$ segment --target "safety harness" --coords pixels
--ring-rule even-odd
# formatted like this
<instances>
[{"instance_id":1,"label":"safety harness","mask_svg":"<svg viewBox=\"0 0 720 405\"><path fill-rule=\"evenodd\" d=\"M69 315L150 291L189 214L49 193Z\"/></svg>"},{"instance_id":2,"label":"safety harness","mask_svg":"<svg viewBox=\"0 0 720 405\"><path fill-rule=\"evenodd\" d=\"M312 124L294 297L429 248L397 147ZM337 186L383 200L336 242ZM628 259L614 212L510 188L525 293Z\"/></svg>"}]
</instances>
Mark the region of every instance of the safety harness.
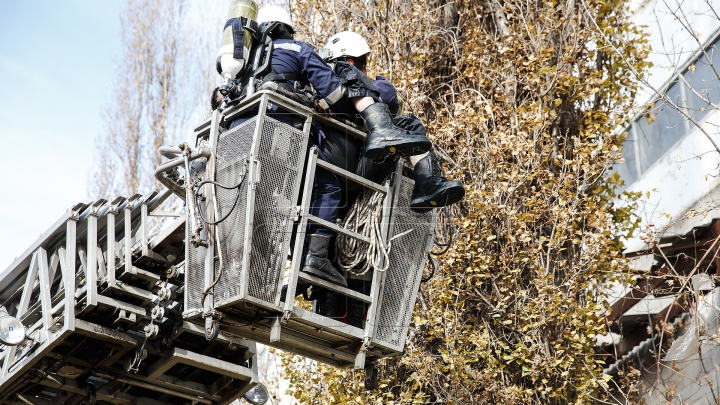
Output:
<instances>
[{"instance_id":1,"label":"safety harness","mask_svg":"<svg viewBox=\"0 0 720 405\"><path fill-rule=\"evenodd\" d=\"M250 33L252 46L249 61L233 80L219 89L227 106L233 105L248 97L259 90L271 90L311 108L319 108L319 97L312 86L301 75L292 73L277 73L272 69L271 61L274 43L269 34L278 27L279 22L274 22L260 27L255 20L244 17L230 19L226 22L225 27L232 26L234 46L234 57L238 58L243 56L246 33ZM218 72L220 68L218 63Z\"/></svg>"}]
</instances>

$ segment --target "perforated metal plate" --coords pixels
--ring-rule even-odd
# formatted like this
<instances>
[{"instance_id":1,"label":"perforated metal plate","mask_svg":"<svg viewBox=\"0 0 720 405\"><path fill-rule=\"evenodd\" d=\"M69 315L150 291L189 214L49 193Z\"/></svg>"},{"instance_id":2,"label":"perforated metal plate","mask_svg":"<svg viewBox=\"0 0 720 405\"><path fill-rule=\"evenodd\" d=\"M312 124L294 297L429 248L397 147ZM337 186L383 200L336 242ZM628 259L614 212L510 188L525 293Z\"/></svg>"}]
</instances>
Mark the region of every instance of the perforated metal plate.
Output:
<instances>
[{"instance_id":1,"label":"perforated metal plate","mask_svg":"<svg viewBox=\"0 0 720 405\"><path fill-rule=\"evenodd\" d=\"M234 186L243 181L239 188L229 190L219 187L214 188L218 203L218 219L230 215L217 226L221 242L216 251L214 271L214 278L219 277L221 269L220 260L222 256L222 275L214 290L214 304L217 306L242 294L245 278L242 273L244 238L246 230L246 214L249 180L247 174L257 117L253 118L220 135L217 147L216 174L216 182L225 186Z\"/></svg>"},{"instance_id":2,"label":"perforated metal plate","mask_svg":"<svg viewBox=\"0 0 720 405\"><path fill-rule=\"evenodd\" d=\"M433 233L434 227L434 211L422 214L413 213L409 208L414 183L412 179L403 176L397 200L393 207L395 217L390 238L412 229L409 234L400 237L392 242L392 246L389 256L390 264L385 276L385 282L377 317L377 325L373 343L399 352L403 350L418 291L423 269Z\"/></svg>"},{"instance_id":3,"label":"perforated metal plate","mask_svg":"<svg viewBox=\"0 0 720 405\"><path fill-rule=\"evenodd\" d=\"M303 132L267 116L265 119L257 154L261 170L260 180L256 192L252 252L248 295L273 304L280 288L281 278L286 264L293 223L307 147L307 139Z\"/></svg>"},{"instance_id":4,"label":"perforated metal plate","mask_svg":"<svg viewBox=\"0 0 720 405\"><path fill-rule=\"evenodd\" d=\"M257 151L252 155L260 163L257 167L259 171L258 181L254 189L249 192L250 179L246 178L239 189L239 198L236 189L230 190L216 188L218 204L218 219L230 214L218 227L221 243L221 251L224 271L214 291L214 306L219 307L233 304L243 299L244 282L248 282L247 295L266 302L268 306L275 305L287 257L307 145L307 138L303 132L270 117L265 117L256 145ZM225 185L234 185L247 173L250 162L257 116L220 136L217 149L216 182ZM244 239L247 228L247 211L249 195L254 195L254 207L250 215L252 219L252 245L249 269L243 269ZM215 278L220 274L220 255L216 254Z\"/></svg>"}]
</instances>

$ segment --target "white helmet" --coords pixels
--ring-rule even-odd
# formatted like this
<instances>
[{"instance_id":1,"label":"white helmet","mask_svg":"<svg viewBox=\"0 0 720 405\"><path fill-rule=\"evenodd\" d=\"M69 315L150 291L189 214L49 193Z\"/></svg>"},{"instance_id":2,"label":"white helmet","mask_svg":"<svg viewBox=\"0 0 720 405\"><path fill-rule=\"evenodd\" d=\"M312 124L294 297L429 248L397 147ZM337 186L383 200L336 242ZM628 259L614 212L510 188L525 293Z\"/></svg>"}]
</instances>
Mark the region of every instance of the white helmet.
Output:
<instances>
[{"instance_id":1,"label":"white helmet","mask_svg":"<svg viewBox=\"0 0 720 405\"><path fill-rule=\"evenodd\" d=\"M283 23L289 26L294 29L294 28L290 14L283 8L278 6L265 6L258 11L257 18L257 23L260 24L267 22L278 22Z\"/></svg>"},{"instance_id":2,"label":"white helmet","mask_svg":"<svg viewBox=\"0 0 720 405\"><path fill-rule=\"evenodd\" d=\"M371 51L367 42L362 36L354 32L348 31L344 31L336 34L327 40L324 48L330 52L325 52L327 59L335 59L343 57L352 57L356 58L370 53Z\"/></svg>"}]
</instances>

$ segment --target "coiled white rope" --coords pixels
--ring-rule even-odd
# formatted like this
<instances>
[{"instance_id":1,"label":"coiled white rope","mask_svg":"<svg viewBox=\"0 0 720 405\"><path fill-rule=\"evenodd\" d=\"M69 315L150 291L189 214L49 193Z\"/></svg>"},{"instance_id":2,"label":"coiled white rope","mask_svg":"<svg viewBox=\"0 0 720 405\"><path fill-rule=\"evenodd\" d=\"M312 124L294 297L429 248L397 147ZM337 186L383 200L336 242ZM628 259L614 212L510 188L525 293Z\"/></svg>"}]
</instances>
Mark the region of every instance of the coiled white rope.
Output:
<instances>
[{"instance_id":1,"label":"coiled white rope","mask_svg":"<svg viewBox=\"0 0 720 405\"><path fill-rule=\"evenodd\" d=\"M372 268L382 271L387 270L389 263L387 251L383 245L380 228L380 221L385 194L379 192L366 189L363 193L353 204L342 225L344 228L362 235L371 240L369 244L353 237L342 234L338 234L336 241L337 262L344 269L358 276L366 274Z\"/></svg>"},{"instance_id":2,"label":"coiled white rope","mask_svg":"<svg viewBox=\"0 0 720 405\"><path fill-rule=\"evenodd\" d=\"M370 239L370 244L348 235L338 234L336 241L337 263L344 269L357 276L362 276L372 269L385 272L389 267L389 254L393 240L408 234L414 230L414 228L395 236L389 240L386 247L383 242L380 225L385 194L377 191L365 189L363 193L353 204L342 225L344 228L362 235Z\"/></svg>"}]
</instances>

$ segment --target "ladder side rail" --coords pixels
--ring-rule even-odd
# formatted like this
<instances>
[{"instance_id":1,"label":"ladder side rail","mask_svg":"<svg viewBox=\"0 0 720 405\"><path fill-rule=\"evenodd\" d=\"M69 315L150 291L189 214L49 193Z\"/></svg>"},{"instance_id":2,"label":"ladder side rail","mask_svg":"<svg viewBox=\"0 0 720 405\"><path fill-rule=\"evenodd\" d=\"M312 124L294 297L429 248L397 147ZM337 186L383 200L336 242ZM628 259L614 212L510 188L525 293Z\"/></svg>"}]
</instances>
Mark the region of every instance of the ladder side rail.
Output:
<instances>
[{"instance_id":1,"label":"ladder side rail","mask_svg":"<svg viewBox=\"0 0 720 405\"><path fill-rule=\"evenodd\" d=\"M60 263L61 255L64 255L64 249L59 248L50 256L49 263L49 280L52 287ZM58 288L58 291L62 291L62 289Z\"/></svg>"},{"instance_id":2,"label":"ladder side rail","mask_svg":"<svg viewBox=\"0 0 720 405\"><path fill-rule=\"evenodd\" d=\"M303 188L302 201L300 207L300 221L297 229L294 247L293 248L293 255L286 298L283 309L283 315L282 322L286 323L289 319L294 307L294 298L296 294L297 283L300 269L301 255L304 244L304 235L306 231L310 208L311 196L314 183L314 176L318 159L318 152L317 147L311 147L306 166L305 184Z\"/></svg>"},{"instance_id":3,"label":"ladder side rail","mask_svg":"<svg viewBox=\"0 0 720 405\"><path fill-rule=\"evenodd\" d=\"M259 176L261 171L260 162L257 158L261 138L270 98L268 94L260 94L259 113L256 117L255 127L252 144L249 156L250 161L247 173L247 197L245 230L243 244L242 273L242 289L240 296L244 298L248 296L249 286L249 279L251 274L252 240L254 224L255 198L257 184L260 180Z\"/></svg>"},{"instance_id":4,"label":"ladder side rail","mask_svg":"<svg viewBox=\"0 0 720 405\"><path fill-rule=\"evenodd\" d=\"M204 291L208 291L204 299L203 316L205 316L205 326L208 333L212 331L213 325L214 299L214 295L210 288L215 278L215 237L217 229L207 229L207 241L208 245L206 249L204 267L205 271L204 276ZM211 179L216 182L217 147L219 136L219 126L221 118L219 110L215 110L212 114L209 139L210 147L212 152L206 163L205 179ZM211 221L215 220L214 216L215 198L212 192L213 188L211 184L204 185L204 193L206 197L205 213L207 220Z\"/></svg>"},{"instance_id":5,"label":"ladder side rail","mask_svg":"<svg viewBox=\"0 0 720 405\"><path fill-rule=\"evenodd\" d=\"M383 249L387 246L393 222L395 218L394 206L401 188L404 159L399 159L396 169L391 178L389 187L391 191L384 200L383 205L381 224L381 234ZM366 350L370 345L374 336L377 324L377 319L381 313L382 301L379 299L381 292L384 288L386 273L375 270L372 277L370 297L372 301L368 308L366 325L364 333L364 343L361 351ZM387 264L383 261L382 265Z\"/></svg>"},{"instance_id":6,"label":"ladder side rail","mask_svg":"<svg viewBox=\"0 0 720 405\"><path fill-rule=\"evenodd\" d=\"M75 313L74 309L75 305L76 275L77 243L77 225L78 215L74 214L67 222L66 238L65 255L65 259L60 261L64 284L65 298L64 329L71 331L75 330Z\"/></svg>"},{"instance_id":7,"label":"ladder side rail","mask_svg":"<svg viewBox=\"0 0 720 405\"><path fill-rule=\"evenodd\" d=\"M123 197L118 197L111 202L107 216L107 223L106 230L107 234L106 239L106 281L109 286L115 285L116 277L116 265L118 257L117 255L116 234L118 231L116 223L116 216L127 200Z\"/></svg>"},{"instance_id":8,"label":"ladder side rail","mask_svg":"<svg viewBox=\"0 0 720 405\"><path fill-rule=\"evenodd\" d=\"M141 239L141 252L142 256L149 256L149 228L148 205L148 201L144 200L141 205L141 221L140 225Z\"/></svg>"},{"instance_id":9,"label":"ladder side rail","mask_svg":"<svg viewBox=\"0 0 720 405\"><path fill-rule=\"evenodd\" d=\"M100 209L105 205L106 200L99 200L90 206L90 212L87 218L88 223L87 228L86 240L87 246L87 259L85 267L86 281L86 295L85 308L90 309L94 308L97 304L97 284L98 276L97 272L98 266L98 257L97 253L98 245L98 217Z\"/></svg>"},{"instance_id":10,"label":"ladder side rail","mask_svg":"<svg viewBox=\"0 0 720 405\"><path fill-rule=\"evenodd\" d=\"M133 242L133 231L132 227L133 217L133 211L139 207L137 203L142 196L139 194L135 194L129 198L125 207L122 224L124 231L124 247L123 251L124 271L132 274L133 272L132 260Z\"/></svg>"},{"instance_id":11,"label":"ladder side rail","mask_svg":"<svg viewBox=\"0 0 720 405\"><path fill-rule=\"evenodd\" d=\"M48 261L47 253L43 248L39 248L37 252L39 264L38 270L39 274L39 285L40 289L38 298L41 302L41 315L44 330L48 333L52 325L52 305L50 291L51 286L50 271L50 267Z\"/></svg>"}]
</instances>

